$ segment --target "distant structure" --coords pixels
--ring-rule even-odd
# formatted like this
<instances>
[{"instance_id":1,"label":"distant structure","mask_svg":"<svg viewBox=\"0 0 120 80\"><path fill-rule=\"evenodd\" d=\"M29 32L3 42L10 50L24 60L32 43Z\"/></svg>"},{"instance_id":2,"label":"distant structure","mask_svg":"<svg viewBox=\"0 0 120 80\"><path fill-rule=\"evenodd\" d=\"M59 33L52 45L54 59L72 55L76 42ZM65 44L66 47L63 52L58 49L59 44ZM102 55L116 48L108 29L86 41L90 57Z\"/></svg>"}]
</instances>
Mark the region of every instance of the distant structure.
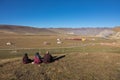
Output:
<instances>
[{"instance_id":1,"label":"distant structure","mask_svg":"<svg viewBox=\"0 0 120 80\"><path fill-rule=\"evenodd\" d=\"M57 40L57 44L61 44L62 42L58 37Z\"/></svg>"},{"instance_id":2,"label":"distant structure","mask_svg":"<svg viewBox=\"0 0 120 80\"><path fill-rule=\"evenodd\" d=\"M50 45L50 43L46 41L44 41L43 44L46 45Z\"/></svg>"},{"instance_id":3,"label":"distant structure","mask_svg":"<svg viewBox=\"0 0 120 80\"><path fill-rule=\"evenodd\" d=\"M87 39L85 38L80 39L83 41L84 41Z\"/></svg>"},{"instance_id":4,"label":"distant structure","mask_svg":"<svg viewBox=\"0 0 120 80\"><path fill-rule=\"evenodd\" d=\"M68 32L67 34L73 35L75 33L73 32Z\"/></svg>"},{"instance_id":5,"label":"distant structure","mask_svg":"<svg viewBox=\"0 0 120 80\"><path fill-rule=\"evenodd\" d=\"M60 41L59 37L58 39L57 37L57 41Z\"/></svg>"},{"instance_id":6,"label":"distant structure","mask_svg":"<svg viewBox=\"0 0 120 80\"><path fill-rule=\"evenodd\" d=\"M6 45L9 46L13 44L11 42L7 42Z\"/></svg>"},{"instance_id":7,"label":"distant structure","mask_svg":"<svg viewBox=\"0 0 120 80\"><path fill-rule=\"evenodd\" d=\"M72 40L81 41L85 41L87 39L85 38L66 38L66 40Z\"/></svg>"}]
</instances>

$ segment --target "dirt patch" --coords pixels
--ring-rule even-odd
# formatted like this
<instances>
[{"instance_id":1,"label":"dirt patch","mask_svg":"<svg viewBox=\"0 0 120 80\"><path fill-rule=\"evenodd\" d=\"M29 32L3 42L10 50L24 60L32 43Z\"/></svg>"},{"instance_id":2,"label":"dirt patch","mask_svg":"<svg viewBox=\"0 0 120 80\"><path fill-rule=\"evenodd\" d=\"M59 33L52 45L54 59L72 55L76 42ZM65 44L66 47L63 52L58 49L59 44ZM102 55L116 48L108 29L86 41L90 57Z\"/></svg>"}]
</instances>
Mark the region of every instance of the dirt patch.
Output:
<instances>
[{"instance_id":1,"label":"dirt patch","mask_svg":"<svg viewBox=\"0 0 120 80\"><path fill-rule=\"evenodd\" d=\"M112 42L114 43L99 43L100 45L111 46L119 47L120 45L119 43L118 43Z\"/></svg>"}]
</instances>

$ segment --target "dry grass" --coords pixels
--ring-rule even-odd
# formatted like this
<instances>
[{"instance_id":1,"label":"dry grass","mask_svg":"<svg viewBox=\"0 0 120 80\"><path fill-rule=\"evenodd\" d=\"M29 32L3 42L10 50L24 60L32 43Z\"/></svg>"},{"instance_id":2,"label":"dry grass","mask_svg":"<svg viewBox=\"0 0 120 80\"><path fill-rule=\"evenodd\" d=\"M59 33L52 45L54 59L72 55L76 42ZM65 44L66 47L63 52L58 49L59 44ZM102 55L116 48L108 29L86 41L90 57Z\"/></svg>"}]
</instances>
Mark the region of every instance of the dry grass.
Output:
<instances>
[{"instance_id":1,"label":"dry grass","mask_svg":"<svg viewBox=\"0 0 120 80\"><path fill-rule=\"evenodd\" d=\"M41 35L0 35L0 49L9 49L24 48L54 48L58 47L57 48L61 47L65 47L78 46L85 44L95 43L102 42L107 42L111 43L112 42L117 42L114 40L107 40L103 39L95 38L97 40L93 41L88 38L87 39L86 41L82 42L83 41L70 40L66 40L66 38L83 38L80 36L61 36L57 35L59 36L45 35L47 36L43 35L45 36ZM61 39L63 43L60 45L57 44L57 38L60 38ZM11 46L7 46L6 44L7 42L11 42L12 44ZM49 45L45 45L44 43L45 41L50 43Z\"/></svg>"},{"instance_id":2,"label":"dry grass","mask_svg":"<svg viewBox=\"0 0 120 80\"><path fill-rule=\"evenodd\" d=\"M21 60L20 58L16 60L12 61L6 61L6 64L5 62L0 64L0 80L119 80L120 70L120 62L119 57L120 59L120 54L106 53L86 53L68 53L70 54L66 54L65 57L64 57L49 64L43 64L45 63L40 64L40 68L38 65L32 64L22 64ZM54 56L59 56L57 57L64 55L62 54L54 54Z\"/></svg>"},{"instance_id":3,"label":"dry grass","mask_svg":"<svg viewBox=\"0 0 120 80\"><path fill-rule=\"evenodd\" d=\"M115 45L114 46L108 45L100 45L100 43L105 43L110 44L114 42L114 43L119 44L118 41L114 40L109 40L97 38L95 38L95 41L90 40L93 38L87 38L87 40L83 42L82 41L66 40L64 39L67 37L81 37L79 36L46 36L36 35L32 36L18 35L9 35L9 37L5 35L0 35L0 61L0 80L118 80L120 79L119 74L120 76L120 48L119 50L120 47ZM40 50L42 57L46 50L49 50L52 55L55 56L59 57L64 55L66 56L49 64L45 64L43 63L39 65L41 66L30 64L23 64L22 61L22 57L25 52L29 53L29 55L32 59L34 56L35 52L39 52ZM56 40L58 37L62 39L63 43L64 44L58 45L56 44ZM12 46L6 46L5 43L9 41L11 41L15 44ZM46 41L52 43L49 45L44 45L43 42ZM33 48L31 49L19 49L21 48Z\"/></svg>"}]
</instances>

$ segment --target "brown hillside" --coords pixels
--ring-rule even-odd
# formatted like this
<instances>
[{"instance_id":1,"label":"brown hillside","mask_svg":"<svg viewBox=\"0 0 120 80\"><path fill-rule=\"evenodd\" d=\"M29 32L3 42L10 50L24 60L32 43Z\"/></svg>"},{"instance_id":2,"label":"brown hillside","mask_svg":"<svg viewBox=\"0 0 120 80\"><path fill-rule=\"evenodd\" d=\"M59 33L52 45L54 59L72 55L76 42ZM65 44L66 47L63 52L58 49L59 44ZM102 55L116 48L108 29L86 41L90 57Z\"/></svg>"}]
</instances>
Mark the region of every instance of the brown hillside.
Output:
<instances>
[{"instance_id":1,"label":"brown hillside","mask_svg":"<svg viewBox=\"0 0 120 80\"><path fill-rule=\"evenodd\" d=\"M0 25L0 32L5 33L9 32L7 33L13 33L26 34L56 34L56 33L45 28L35 28L26 26L22 26L8 25Z\"/></svg>"},{"instance_id":2,"label":"brown hillside","mask_svg":"<svg viewBox=\"0 0 120 80\"><path fill-rule=\"evenodd\" d=\"M112 29L115 31L118 32L120 31L120 26L118 26Z\"/></svg>"}]
</instances>

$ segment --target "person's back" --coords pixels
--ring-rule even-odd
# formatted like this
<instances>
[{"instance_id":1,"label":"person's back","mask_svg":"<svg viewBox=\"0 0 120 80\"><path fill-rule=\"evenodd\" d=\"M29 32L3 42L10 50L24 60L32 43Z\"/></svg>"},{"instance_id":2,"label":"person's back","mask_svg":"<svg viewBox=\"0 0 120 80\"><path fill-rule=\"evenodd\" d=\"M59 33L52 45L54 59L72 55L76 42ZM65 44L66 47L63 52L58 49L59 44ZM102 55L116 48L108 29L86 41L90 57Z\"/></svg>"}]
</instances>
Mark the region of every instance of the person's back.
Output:
<instances>
[{"instance_id":1,"label":"person's back","mask_svg":"<svg viewBox=\"0 0 120 80\"><path fill-rule=\"evenodd\" d=\"M30 60L27 53L25 53L23 59L23 63L26 64L31 62L31 58Z\"/></svg>"},{"instance_id":2,"label":"person's back","mask_svg":"<svg viewBox=\"0 0 120 80\"><path fill-rule=\"evenodd\" d=\"M34 63L37 64L42 63L41 57L40 57L39 53L36 53L34 59Z\"/></svg>"},{"instance_id":3,"label":"person's back","mask_svg":"<svg viewBox=\"0 0 120 80\"><path fill-rule=\"evenodd\" d=\"M47 52L44 56L43 62L45 63L49 63L52 62L53 58L52 57L49 53L48 50Z\"/></svg>"}]
</instances>

